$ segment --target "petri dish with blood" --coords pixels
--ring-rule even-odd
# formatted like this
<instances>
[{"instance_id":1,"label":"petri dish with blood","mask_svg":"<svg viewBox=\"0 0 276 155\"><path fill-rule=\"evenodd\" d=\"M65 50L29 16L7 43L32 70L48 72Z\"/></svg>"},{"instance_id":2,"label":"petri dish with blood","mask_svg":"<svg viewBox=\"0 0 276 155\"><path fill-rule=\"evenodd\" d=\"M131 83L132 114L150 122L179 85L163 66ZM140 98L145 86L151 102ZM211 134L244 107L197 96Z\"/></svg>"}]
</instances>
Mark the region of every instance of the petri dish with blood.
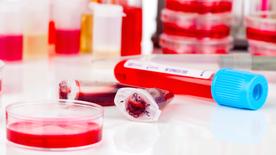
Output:
<instances>
[{"instance_id":1,"label":"petri dish with blood","mask_svg":"<svg viewBox=\"0 0 276 155\"><path fill-rule=\"evenodd\" d=\"M6 120L7 138L11 143L32 149L53 150L67 150L90 147L101 141L102 137L103 109L101 106L95 104L82 101L56 100L58 101L17 102L6 107Z\"/></svg>"}]
</instances>

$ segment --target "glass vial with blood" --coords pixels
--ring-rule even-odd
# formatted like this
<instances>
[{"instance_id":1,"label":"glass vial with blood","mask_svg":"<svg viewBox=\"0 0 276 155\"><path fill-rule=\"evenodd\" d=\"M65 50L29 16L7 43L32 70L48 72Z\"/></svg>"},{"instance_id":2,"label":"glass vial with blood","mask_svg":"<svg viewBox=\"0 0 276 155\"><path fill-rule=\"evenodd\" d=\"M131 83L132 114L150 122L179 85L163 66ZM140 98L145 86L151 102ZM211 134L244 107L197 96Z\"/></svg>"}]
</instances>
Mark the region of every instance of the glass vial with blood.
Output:
<instances>
[{"instance_id":1,"label":"glass vial with blood","mask_svg":"<svg viewBox=\"0 0 276 155\"><path fill-rule=\"evenodd\" d=\"M151 87L158 88L170 91L176 94L189 95L202 98L213 99L219 104L226 106L245 109L256 110L262 107L266 100L268 92L268 83L264 76L248 72L229 69L225 68L215 72L207 70L196 70L179 67L160 64L149 61L143 61L136 59L138 60L124 60L118 63L115 67L114 73L116 78L120 83L134 86L145 87Z\"/></svg>"},{"instance_id":2,"label":"glass vial with blood","mask_svg":"<svg viewBox=\"0 0 276 155\"><path fill-rule=\"evenodd\" d=\"M88 81L84 81L73 80L69 81L63 81L59 83L59 98L62 99L79 100L96 103L102 106L114 106L114 98L116 94L118 89L123 87L125 86L115 83L94 82Z\"/></svg>"},{"instance_id":3,"label":"glass vial with blood","mask_svg":"<svg viewBox=\"0 0 276 155\"><path fill-rule=\"evenodd\" d=\"M141 50L142 32L142 19L142 0L115 0L115 3L119 4L123 6L123 10L125 14L123 18L122 27L122 32L121 51L121 56L139 55L141 54Z\"/></svg>"},{"instance_id":4,"label":"glass vial with blood","mask_svg":"<svg viewBox=\"0 0 276 155\"><path fill-rule=\"evenodd\" d=\"M123 114L129 119L134 121L149 122L156 121L158 120L161 113L161 110L173 99L174 95L168 91L152 88L143 89L135 88L123 88L119 89L115 97L114 101L116 106L122 114Z\"/></svg>"}]
</instances>

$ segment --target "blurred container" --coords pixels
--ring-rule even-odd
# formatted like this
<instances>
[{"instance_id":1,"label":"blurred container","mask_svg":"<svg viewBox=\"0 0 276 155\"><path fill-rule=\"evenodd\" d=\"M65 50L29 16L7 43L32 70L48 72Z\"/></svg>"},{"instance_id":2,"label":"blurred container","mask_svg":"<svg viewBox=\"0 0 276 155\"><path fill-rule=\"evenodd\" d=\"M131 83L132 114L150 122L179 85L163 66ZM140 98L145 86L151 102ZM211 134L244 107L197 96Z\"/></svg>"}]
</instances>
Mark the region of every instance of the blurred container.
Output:
<instances>
[{"instance_id":1,"label":"blurred container","mask_svg":"<svg viewBox=\"0 0 276 155\"><path fill-rule=\"evenodd\" d=\"M93 58L110 58L118 56L120 56L121 46L121 39L122 23L123 9L122 7L118 5L104 4L95 4L95 3L90 5L90 9L92 10L93 18L93 50L92 54Z\"/></svg>"},{"instance_id":2,"label":"blurred container","mask_svg":"<svg viewBox=\"0 0 276 155\"><path fill-rule=\"evenodd\" d=\"M218 14L214 15L210 14L207 15L191 14L177 12L166 9L162 11L162 15L161 18L163 22L164 32L165 33L171 35L176 35L186 37L191 37L199 39L208 38L210 38L219 39L228 37L230 35L231 23L231 15L226 13L227 14Z\"/></svg>"},{"instance_id":3,"label":"blurred container","mask_svg":"<svg viewBox=\"0 0 276 155\"><path fill-rule=\"evenodd\" d=\"M167 34L162 34L160 38L160 44L163 50L164 55L165 54L228 54L230 50L232 47L232 38L230 37L223 39L210 39L198 40L196 39L179 37L166 35Z\"/></svg>"},{"instance_id":4,"label":"blurred container","mask_svg":"<svg viewBox=\"0 0 276 155\"><path fill-rule=\"evenodd\" d=\"M24 6L24 16L25 14L24 21L24 59L36 59L47 58L48 56L48 41L49 17L50 5L49 0L23 0Z\"/></svg>"},{"instance_id":5,"label":"blurred container","mask_svg":"<svg viewBox=\"0 0 276 155\"><path fill-rule=\"evenodd\" d=\"M251 54L261 56L276 56L276 12L269 12L265 11L267 12L262 12L256 13L246 17L245 21L246 23L246 30L247 38L249 41Z\"/></svg>"},{"instance_id":6,"label":"blurred container","mask_svg":"<svg viewBox=\"0 0 276 155\"><path fill-rule=\"evenodd\" d=\"M2 94L3 90L3 71L5 64L4 62L0 60L0 94Z\"/></svg>"},{"instance_id":7,"label":"blurred container","mask_svg":"<svg viewBox=\"0 0 276 155\"><path fill-rule=\"evenodd\" d=\"M276 56L276 45L275 43L263 42L264 41L249 40L249 46L250 44L249 50L252 55L259 56Z\"/></svg>"},{"instance_id":8,"label":"blurred container","mask_svg":"<svg viewBox=\"0 0 276 155\"><path fill-rule=\"evenodd\" d=\"M1 2L0 3L0 59L2 59L6 61L18 61L22 60L23 50L23 35L22 20L23 16L22 14L23 12L21 4L16 1L3 1Z\"/></svg>"},{"instance_id":9,"label":"blurred container","mask_svg":"<svg viewBox=\"0 0 276 155\"><path fill-rule=\"evenodd\" d=\"M166 0L166 8L171 10L184 12L189 13L197 13L201 14L212 13L226 13L226 12L230 13L232 9L232 0Z\"/></svg>"},{"instance_id":10,"label":"blurred container","mask_svg":"<svg viewBox=\"0 0 276 155\"><path fill-rule=\"evenodd\" d=\"M246 20L246 30L247 38L251 40L265 41L266 42L275 43L276 45L276 12L259 12L246 17L245 22Z\"/></svg>"},{"instance_id":11,"label":"blurred container","mask_svg":"<svg viewBox=\"0 0 276 155\"><path fill-rule=\"evenodd\" d=\"M116 3L122 5L125 15L123 18L122 29L121 51L121 56L140 55L141 53L141 46L143 29L142 26L143 26L142 7L142 0L116 0Z\"/></svg>"},{"instance_id":12,"label":"blurred container","mask_svg":"<svg viewBox=\"0 0 276 155\"><path fill-rule=\"evenodd\" d=\"M56 54L68 55L72 55L79 54L80 48L80 33L81 21L81 17L84 12L86 7L87 7L87 2L83 0L84 1L76 0L53 0L53 18L55 23L56 33L56 44L55 51L56 49Z\"/></svg>"}]
</instances>

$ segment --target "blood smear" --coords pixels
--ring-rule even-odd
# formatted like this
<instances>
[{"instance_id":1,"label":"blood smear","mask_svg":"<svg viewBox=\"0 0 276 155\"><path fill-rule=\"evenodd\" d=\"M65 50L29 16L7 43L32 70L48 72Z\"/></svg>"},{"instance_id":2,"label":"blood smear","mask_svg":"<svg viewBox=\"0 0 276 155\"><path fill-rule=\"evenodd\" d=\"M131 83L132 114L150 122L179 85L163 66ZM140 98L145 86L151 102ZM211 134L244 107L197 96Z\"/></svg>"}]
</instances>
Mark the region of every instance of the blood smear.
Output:
<instances>
[{"instance_id":1,"label":"blood smear","mask_svg":"<svg viewBox=\"0 0 276 155\"><path fill-rule=\"evenodd\" d=\"M48 122L50 123L44 122L39 123L33 122L18 122L8 125L7 130L7 136L8 140L17 144L34 147L47 148L62 148L77 147L90 145L99 142L102 138L102 127L97 124L93 122L89 122L77 123L72 122L71 123L69 119L68 122L62 122L54 123Z\"/></svg>"}]
</instances>

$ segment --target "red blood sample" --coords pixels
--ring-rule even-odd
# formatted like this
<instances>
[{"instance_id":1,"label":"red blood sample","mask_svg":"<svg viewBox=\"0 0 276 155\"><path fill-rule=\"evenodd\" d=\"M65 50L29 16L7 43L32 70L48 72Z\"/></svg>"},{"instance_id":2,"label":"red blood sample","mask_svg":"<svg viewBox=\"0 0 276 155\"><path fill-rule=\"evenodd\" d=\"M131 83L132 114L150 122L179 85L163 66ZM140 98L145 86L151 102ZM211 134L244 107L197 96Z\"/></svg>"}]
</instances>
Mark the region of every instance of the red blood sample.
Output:
<instances>
[{"instance_id":1,"label":"red blood sample","mask_svg":"<svg viewBox=\"0 0 276 155\"><path fill-rule=\"evenodd\" d=\"M2 36L1 34L0 39L0 59L8 61L17 61L22 60L23 48L23 36L21 35L6 35Z\"/></svg>"},{"instance_id":2,"label":"red blood sample","mask_svg":"<svg viewBox=\"0 0 276 155\"><path fill-rule=\"evenodd\" d=\"M81 81L62 81L59 85L59 98L62 99L80 100L83 101L92 102L98 104L102 106L114 106L114 98L116 94L118 89L124 87L123 85L117 84L93 82Z\"/></svg>"},{"instance_id":3,"label":"red blood sample","mask_svg":"<svg viewBox=\"0 0 276 155\"><path fill-rule=\"evenodd\" d=\"M71 55L78 54L80 49L80 31L79 29L73 30L63 30L57 29L56 32L56 53L58 54Z\"/></svg>"},{"instance_id":4,"label":"red blood sample","mask_svg":"<svg viewBox=\"0 0 276 155\"><path fill-rule=\"evenodd\" d=\"M123 7L125 15L127 16L123 17L122 28L122 32L121 51L121 56L140 55L141 53L142 30L142 8L138 7L129 6L125 6Z\"/></svg>"},{"instance_id":5,"label":"red blood sample","mask_svg":"<svg viewBox=\"0 0 276 155\"><path fill-rule=\"evenodd\" d=\"M55 24L54 21L50 21L49 24L49 35L48 42L51 46L51 44L55 44L56 36Z\"/></svg>"},{"instance_id":6,"label":"red blood sample","mask_svg":"<svg viewBox=\"0 0 276 155\"><path fill-rule=\"evenodd\" d=\"M117 108L125 115L126 115L129 119L137 121L157 121L160 115L163 108L173 99L174 95L174 94L168 91L154 88L148 88L144 89L138 88L122 88L120 89L119 89L114 100Z\"/></svg>"},{"instance_id":7,"label":"red blood sample","mask_svg":"<svg viewBox=\"0 0 276 155\"><path fill-rule=\"evenodd\" d=\"M202 14L209 13L218 13L231 12L232 8L232 2L228 0L220 1L207 2L203 0L199 1L195 0L166 0L166 8L176 11L186 12L191 13L198 13Z\"/></svg>"},{"instance_id":8,"label":"red blood sample","mask_svg":"<svg viewBox=\"0 0 276 155\"><path fill-rule=\"evenodd\" d=\"M276 43L276 31L268 30L260 29L249 27L248 26L246 30L247 32L247 38L251 40L266 41L264 42Z\"/></svg>"},{"instance_id":9,"label":"red blood sample","mask_svg":"<svg viewBox=\"0 0 276 155\"><path fill-rule=\"evenodd\" d=\"M97 124L92 122L74 123L75 122L70 123L66 122L51 123L43 122L17 122L12 124L8 125L7 130L7 136L8 140L14 143L23 145L27 146L45 148L61 148L78 147L90 145L96 143L100 141L102 137L102 131L101 127Z\"/></svg>"},{"instance_id":10,"label":"red blood sample","mask_svg":"<svg viewBox=\"0 0 276 155\"><path fill-rule=\"evenodd\" d=\"M212 99L211 91L211 86L213 75L212 75L208 78L198 78L174 74L165 73L146 70L141 69L137 69L134 67L125 67L127 61L129 60L123 60L116 65L114 72L116 79L121 83L134 86L145 87L151 87L158 88L170 91L171 92L177 94L181 94L194 96ZM202 71L201 75L203 75L203 73L208 71Z\"/></svg>"},{"instance_id":11,"label":"red blood sample","mask_svg":"<svg viewBox=\"0 0 276 155\"><path fill-rule=\"evenodd\" d=\"M223 24L214 25L203 27L201 25L201 27L194 25L192 25L188 27L181 27L177 25L179 24L173 23L164 22L163 24L164 28L164 33L170 35L174 35L186 37L191 37L199 39L208 38L217 39L221 39L229 36L230 34L230 26Z\"/></svg>"}]
</instances>

